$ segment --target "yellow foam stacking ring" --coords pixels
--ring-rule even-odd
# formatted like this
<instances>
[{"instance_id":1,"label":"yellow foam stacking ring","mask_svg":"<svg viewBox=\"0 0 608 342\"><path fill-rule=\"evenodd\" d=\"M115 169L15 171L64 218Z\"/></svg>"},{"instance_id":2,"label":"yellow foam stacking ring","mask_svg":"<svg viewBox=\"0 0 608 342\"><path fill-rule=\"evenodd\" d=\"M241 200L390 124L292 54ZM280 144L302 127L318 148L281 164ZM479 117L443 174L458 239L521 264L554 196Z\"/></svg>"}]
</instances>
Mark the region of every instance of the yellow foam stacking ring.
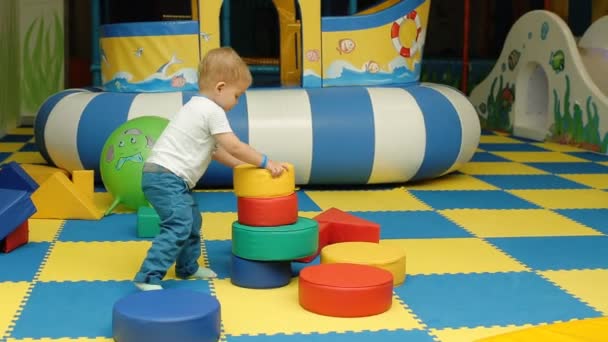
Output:
<instances>
[{"instance_id":1,"label":"yellow foam stacking ring","mask_svg":"<svg viewBox=\"0 0 608 342\"><path fill-rule=\"evenodd\" d=\"M405 281L406 261L405 250L396 247L370 242L344 242L330 245L323 248L321 252L320 263L347 263L360 264L374 266L387 270L393 274L393 282L395 286L399 285Z\"/></svg>"},{"instance_id":2,"label":"yellow foam stacking ring","mask_svg":"<svg viewBox=\"0 0 608 342\"><path fill-rule=\"evenodd\" d=\"M295 172L293 164L287 164L288 168L280 177L273 178L269 171L249 164L243 164L234 168L234 174L233 179L235 196L240 197L267 198L271 197L286 196L292 194L295 190Z\"/></svg>"}]
</instances>

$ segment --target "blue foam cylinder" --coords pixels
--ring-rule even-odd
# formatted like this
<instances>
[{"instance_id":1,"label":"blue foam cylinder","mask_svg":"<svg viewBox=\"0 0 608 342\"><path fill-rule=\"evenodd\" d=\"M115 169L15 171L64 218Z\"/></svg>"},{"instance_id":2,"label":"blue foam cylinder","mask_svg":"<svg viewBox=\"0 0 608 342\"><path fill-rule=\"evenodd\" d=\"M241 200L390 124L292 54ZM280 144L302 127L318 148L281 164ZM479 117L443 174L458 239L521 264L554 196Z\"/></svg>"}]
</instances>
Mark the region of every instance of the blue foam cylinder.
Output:
<instances>
[{"instance_id":1,"label":"blue foam cylinder","mask_svg":"<svg viewBox=\"0 0 608 342\"><path fill-rule=\"evenodd\" d=\"M231 282L235 285L240 287L260 289L281 287L287 285L290 281L292 276L291 265L291 261L257 261L245 259L232 254L231 273Z\"/></svg>"},{"instance_id":2,"label":"blue foam cylinder","mask_svg":"<svg viewBox=\"0 0 608 342\"><path fill-rule=\"evenodd\" d=\"M166 290L143 291L128 296L115 303L113 310L113 337L116 342L164 342L169 341L192 342L218 342L221 331L221 315L220 304L216 298L208 294L184 289L164 289Z\"/></svg>"}]
</instances>

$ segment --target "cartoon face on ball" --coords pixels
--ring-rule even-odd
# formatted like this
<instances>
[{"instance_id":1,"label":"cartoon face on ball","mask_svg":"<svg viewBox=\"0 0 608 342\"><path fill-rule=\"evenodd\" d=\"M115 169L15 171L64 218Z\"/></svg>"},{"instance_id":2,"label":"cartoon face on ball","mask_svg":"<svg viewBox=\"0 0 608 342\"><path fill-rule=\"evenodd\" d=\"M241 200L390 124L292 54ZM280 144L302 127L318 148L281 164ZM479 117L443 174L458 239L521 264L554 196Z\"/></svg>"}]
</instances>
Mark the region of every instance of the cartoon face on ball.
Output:
<instances>
[{"instance_id":1,"label":"cartoon face on ball","mask_svg":"<svg viewBox=\"0 0 608 342\"><path fill-rule=\"evenodd\" d=\"M118 141L114 142L107 150L105 157L105 161L109 163L115 162L114 168L118 171L128 162L137 163L144 163L144 157L141 152L149 149L153 146L154 142L153 138L145 135L138 128L132 128L127 130L119 137Z\"/></svg>"}]
</instances>

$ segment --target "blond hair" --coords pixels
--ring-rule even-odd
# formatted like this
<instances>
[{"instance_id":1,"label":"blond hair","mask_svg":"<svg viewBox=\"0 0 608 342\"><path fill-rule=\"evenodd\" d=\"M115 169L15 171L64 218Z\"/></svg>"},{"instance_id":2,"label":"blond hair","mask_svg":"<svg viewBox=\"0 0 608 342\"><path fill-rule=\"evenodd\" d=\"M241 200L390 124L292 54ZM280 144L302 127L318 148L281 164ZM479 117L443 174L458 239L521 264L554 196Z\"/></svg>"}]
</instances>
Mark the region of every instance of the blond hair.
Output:
<instances>
[{"instance_id":1,"label":"blond hair","mask_svg":"<svg viewBox=\"0 0 608 342\"><path fill-rule=\"evenodd\" d=\"M219 82L225 82L231 84L242 82L249 86L252 81L252 77L248 67L235 50L229 47L221 47L210 50L200 62L198 70L199 78L198 82L200 90L204 90L212 88Z\"/></svg>"}]
</instances>

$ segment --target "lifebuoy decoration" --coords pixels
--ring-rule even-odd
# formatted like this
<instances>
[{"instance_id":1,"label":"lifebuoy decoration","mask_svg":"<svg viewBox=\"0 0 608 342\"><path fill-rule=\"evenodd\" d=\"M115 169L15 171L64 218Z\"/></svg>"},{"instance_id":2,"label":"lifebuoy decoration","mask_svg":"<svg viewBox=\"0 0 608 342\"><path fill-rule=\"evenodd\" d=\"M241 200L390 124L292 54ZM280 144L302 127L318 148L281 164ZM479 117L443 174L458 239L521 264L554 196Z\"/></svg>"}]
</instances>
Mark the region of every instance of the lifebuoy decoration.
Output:
<instances>
[{"instance_id":1,"label":"lifebuoy decoration","mask_svg":"<svg viewBox=\"0 0 608 342\"><path fill-rule=\"evenodd\" d=\"M419 40L422 29L420 18L415 10L405 16L398 19L394 22L391 28L391 36L392 42L395 48L400 55L406 58L413 56L420 48L420 44ZM406 20L414 20L416 27L416 37L410 47L406 47L402 46L399 36L401 24Z\"/></svg>"}]
</instances>

